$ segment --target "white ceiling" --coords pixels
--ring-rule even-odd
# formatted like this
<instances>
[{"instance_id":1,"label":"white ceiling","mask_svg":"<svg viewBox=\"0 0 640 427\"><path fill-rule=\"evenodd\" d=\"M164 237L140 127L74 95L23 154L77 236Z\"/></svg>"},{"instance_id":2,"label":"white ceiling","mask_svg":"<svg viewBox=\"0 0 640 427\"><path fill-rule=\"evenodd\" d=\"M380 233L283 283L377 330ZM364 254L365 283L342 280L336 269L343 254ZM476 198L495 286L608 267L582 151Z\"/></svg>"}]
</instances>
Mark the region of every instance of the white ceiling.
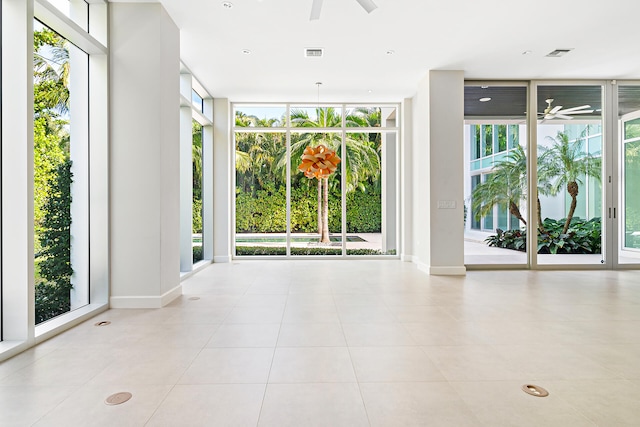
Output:
<instances>
[{"instance_id":1,"label":"white ceiling","mask_svg":"<svg viewBox=\"0 0 640 427\"><path fill-rule=\"evenodd\" d=\"M640 79L638 32L640 0L612 0L605 2L578 0L374 0L379 8L368 15L355 0L325 0L319 21L309 21L312 0L231 0L234 6L230 11L222 6L223 0L160 0L181 31L181 58L213 97L226 97L235 102L264 101L317 101L316 82L321 81L320 100L354 102L398 101L415 94L418 81L431 70L464 69L466 79ZM325 48L325 56L320 59L305 58L303 52L306 47ZM558 48L574 48L562 58L549 58L544 55ZM242 54L243 49L252 50L250 55Z\"/></svg>"}]
</instances>

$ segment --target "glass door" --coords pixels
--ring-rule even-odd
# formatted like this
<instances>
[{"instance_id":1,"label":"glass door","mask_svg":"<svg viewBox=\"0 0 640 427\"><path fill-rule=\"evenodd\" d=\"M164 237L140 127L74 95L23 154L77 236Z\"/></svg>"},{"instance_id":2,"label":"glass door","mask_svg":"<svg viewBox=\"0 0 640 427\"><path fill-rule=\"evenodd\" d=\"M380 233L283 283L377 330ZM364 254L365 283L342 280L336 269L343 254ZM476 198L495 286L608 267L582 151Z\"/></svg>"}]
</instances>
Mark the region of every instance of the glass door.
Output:
<instances>
[{"instance_id":1,"label":"glass door","mask_svg":"<svg viewBox=\"0 0 640 427\"><path fill-rule=\"evenodd\" d=\"M527 84L475 83L470 82L465 85L464 159L465 207L464 261L466 266L527 265L527 179L527 129L526 120Z\"/></svg>"},{"instance_id":2,"label":"glass door","mask_svg":"<svg viewBox=\"0 0 640 427\"><path fill-rule=\"evenodd\" d=\"M600 265L606 262L603 253L605 238L603 202L604 132L602 107L604 90L602 84L588 85L537 85L537 92L537 206L537 227L538 231L537 254L537 265Z\"/></svg>"},{"instance_id":3,"label":"glass door","mask_svg":"<svg viewBox=\"0 0 640 427\"><path fill-rule=\"evenodd\" d=\"M618 255L618 263L623 265L634 264L640 264L640 132L640 86L619 86L618 96L619 110L620 172L620 197L619 220L620 227Z\"/></svg>"}]
</instances>

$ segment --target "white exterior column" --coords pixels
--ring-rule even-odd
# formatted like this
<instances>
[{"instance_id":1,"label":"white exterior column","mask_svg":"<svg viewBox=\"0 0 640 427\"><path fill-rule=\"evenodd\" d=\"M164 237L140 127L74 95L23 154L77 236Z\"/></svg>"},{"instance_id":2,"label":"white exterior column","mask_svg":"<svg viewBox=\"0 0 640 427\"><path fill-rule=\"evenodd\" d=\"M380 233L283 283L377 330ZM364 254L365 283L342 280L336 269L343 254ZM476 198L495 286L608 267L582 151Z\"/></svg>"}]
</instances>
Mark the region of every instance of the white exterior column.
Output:
<instances>
[{"instance_id":1,"label":"white exterior column","mask_svg":"<svg viewBox=\"0 0 640 427\"><path fill-rule=\"evenodd\" d=\"M215 173L215 178L213 184L213 205L214 209L213 216L214 239L213 262L231 262L231 237L236 229L231 219L231 184L232 162L233 156L231 150L231 108L228 98L214 98L213 103L213 169Z\"/></svg>"},{"instance_id":2,"label":"white exterior column","mask_svg":"<svg viewBox=\"0 0 640 427\"><path fill-rule=\"evenodd\" d=\"M420 83L418 93L413 99L412 184L413 208L412 215L414 230L414 262L418 263L419 268L431 274L452 275L463 275L466 271L464 264L464 236L463 213L464 207L463 176L464 75L462 71L431 71Z\"/></svg>"},{"instance_id":3,"label":"white exterior column","mask_svg":"<svg viewBox=\"0 0 640 427\"><path fill-rule=\"evenodd\" d=\"M180 80L179 30L160 4L110 3L111 36L110 40L111 160L110 170L111 196L111 307L151 308L162 307L181 294L180 275Z\"/></svg>"},{"instance_id":4,"label":"white exterior column","mask_svg":"<svg viewBox=\"0 0 640 427\"><path fill-rule=\"evenodd\" d=\"M180 74L181 95L189 100L188 105L184 105L180 107L180 214L180 272L187 272L192 271L193 267L193 250L192 246L193 234L193 162L192 147L193 143L192 124L193 120L192 115L191 101L192 85L192 78L191 74Z\"/></svg>"}]
</instances>

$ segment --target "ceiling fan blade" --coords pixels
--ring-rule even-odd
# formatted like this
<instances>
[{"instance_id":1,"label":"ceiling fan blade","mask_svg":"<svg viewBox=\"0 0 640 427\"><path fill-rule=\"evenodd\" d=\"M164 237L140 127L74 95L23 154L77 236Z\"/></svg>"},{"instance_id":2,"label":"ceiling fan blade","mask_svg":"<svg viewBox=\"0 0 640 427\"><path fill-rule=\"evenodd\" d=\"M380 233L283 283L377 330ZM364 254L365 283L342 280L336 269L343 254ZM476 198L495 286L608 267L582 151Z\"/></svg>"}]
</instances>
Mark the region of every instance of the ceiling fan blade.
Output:
<instances>
[{"instance_id":1,"label":"ceiling fan blade","mask_svg":"<svg viewBox=\"0 0 640 427\"><path fill-rule=\"evenodd\" d=\"M569 114L573 115L578 114L590 114L594 112L594 110L583 110L577 111L563 110L558 113L563 114Z\"/></svg>"},{"instance_id":2,"label":"ceiling fan blade","mask_svg":"<svg viewBox=\"0 0 640 427\"><path fill-rule=\"evenodd\" d=\"M574 118L572 116L564 115L560 113L557 114L553 117L559 119L570 120Z\"/></svg>"},{"instance_id":3,"label":"ceiling fan blade","mask_svg":"<svg viewBox=\"0 0 640 427\"><path fill-rule=\"evenodd\" d=\"M555 106L554 108L550 110L548 114L554 114L561 110L562 108L562 106L558 105L560 106Z\"/></svg>"},{"instance_id":4,"label":"ceiling fan blade","mask_svg":"<svg viewBox=\"0 0 640 427\"><path fill-rule=\"evenodd\" d=\"M355 0L367 11L365 12L370 13L374 10L377 9L377 5L372 1L374 0Z\"/></svg>"},{"instance_id":5,"label":"ceiling fan blade","mask_svg":"<svg viewBox=\"0 0 640 427\"><path fill-rule=\"evenodd\" d=\"M323 0L313 0L310 18L311 21L319 19L322 7Z\"/></svg>"},{"instance_id":6,"label":"ceiling fan blade","mask_svg":"<svg viewBox=\"0 0 640 427\"><path fill-rule=\"evenodd\" d=\"M585 109L589 109L591 108L590 105L583 105L581 106L564 109L563 112L567 113L568 112L573 112L579 110Z\"/></svg>"}]
</instances>

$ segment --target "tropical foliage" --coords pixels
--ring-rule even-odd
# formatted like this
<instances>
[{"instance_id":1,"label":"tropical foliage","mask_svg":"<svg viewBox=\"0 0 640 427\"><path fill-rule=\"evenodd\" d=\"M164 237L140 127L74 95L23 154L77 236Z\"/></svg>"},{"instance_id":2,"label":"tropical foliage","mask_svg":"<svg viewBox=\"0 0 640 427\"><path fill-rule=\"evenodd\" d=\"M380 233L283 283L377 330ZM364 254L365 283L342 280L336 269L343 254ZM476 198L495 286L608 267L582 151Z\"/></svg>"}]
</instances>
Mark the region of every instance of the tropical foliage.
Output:
<instances>
[{"instance_id":1,"label":"tropical foliage","mask_svg":"<svg viewBox=\"0 0 640 427\"><path fill-rule=\"evenodd\" d=\"M381 138L379 133L346 133L346 151L343 156L341 142L342 132L326 130L342 126L342 111L329 107L320 107L313 109L291 109L291 125L294 129L291 133L291 157L287 166L286 133L276 131L254 132L236 132L236 232L284 232L286 228L286 172L289 165L292 192L291 213L292 231L321 232L322 212L318 207L322 205L323 192L319 182L307 179L297 168L305 148L324 145L335 151L346 165L347 211L358 198L349 199L349 194L369 194L368 206L380 205L380 162ZM330 232L340 232L342 170L339 166L327 181L328 225ZM380 127L380 108L359 108L348 112L345 116L345 122L347 127ZM280 127L286 120L263 119L236 112L235 123L237 128L269 128ZM372 228L379 232L381 228L380 215L371 213L367 226L354 225L353 229ZM352 212L354 216L364 215L355 208ZM377 222L371 227L371 220ZM311 230L310 223L315 223Z\"/></svg>"},{"instance_id":2,"label":"tropical foliage","mask_svg":"<svg viewBox=\"0 0 640 427\"><path fill-rule=\"evenodd\" d=\"M573 218L570 227L566 233L562 231L567 219L555 220L548 218L544 220L545 233L538 233L538 240L537 249L539 254L601 254L601 234L600 230L601 224L600 218L595 218L587 221L579 218ZM526 251L527 229L505 230L497 229L495 235L491 235L485 240L489 246L522 251Z\"/></svg>"},{"instance_id":3,"label":"tropical foliage","mask_svg":"<svg viewBox=\"0 0 640 427\"><path fill-rule=\"evenodd\" d=\"M589 129L588 125L581 136L572 141L566 132L558 132L555 138L546 138L551 144L547 147L541 146L538 159L537 214L539 241L538 250L542 253L599 253L600 247L589 239L593 238L591 226L597 222L588 222L589 236L583 236L577 231L570 231L574 225L580 228L581 220L574 221L574 217L580 185L583 185L586 179L593 178L599 182L601 173L601 157L593 155L586 150L584 136ZM517 145L504 158L496 163L484 182L477 185L472 193L471 200L472 211L477 219L492 212L495 205L509 206L509 212L523 224L523 228L509 231L497 230L497 234L489 237L486 242L491 246L504 247L519 250L525 250L526 228L527 223L520 213L519 204L527 198L527 161L523 146ZM565 189L572 200L562 227L558 231L555 220L549 219L542 220L542 210L539 195L558 196ZM600 223L598 219L597 224L597 239L600 239Z\"/></svg>"},{"instance_id":4,"label":"tropical foliage","mask_svg":"<svg viewBox=\"0 0 640 427\"><path fill-rule=\"evenodd\" d=\"M33 62L34 84L34 196L35 266L36 276L35 301L36 323L42 322L70 310L71 277L73 273L70 257L71 243L70 227L71 223L71 190L72 178L69 148L68 118L69 104L69 54L66 41L47 27L34 31L34 55Z\"/></svg>"}]
</instances>

